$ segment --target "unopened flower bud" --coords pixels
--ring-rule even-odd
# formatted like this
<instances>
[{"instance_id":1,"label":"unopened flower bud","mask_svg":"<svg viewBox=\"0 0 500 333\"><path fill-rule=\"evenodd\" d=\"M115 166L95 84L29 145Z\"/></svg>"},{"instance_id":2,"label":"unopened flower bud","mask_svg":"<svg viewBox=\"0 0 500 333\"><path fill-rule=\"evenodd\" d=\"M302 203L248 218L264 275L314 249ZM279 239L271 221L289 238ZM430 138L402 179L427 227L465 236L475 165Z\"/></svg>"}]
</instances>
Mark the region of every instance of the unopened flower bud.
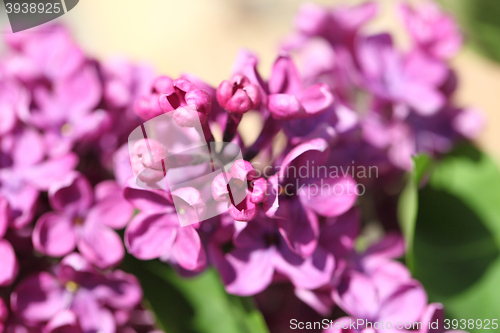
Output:
<instances>
[{"instance_id":1,"label":"unopened flower bud","mask_svg":"<svg viewBox=\"0 0 500 333\"><path fill-rule=\"evenodd\" d=\"M165 89L166 91L159 96L159 104L165 113L174 110L173 117L178 126L185 127L193 127L200 123L204 123L211 109L211 98L208 93L198 88L186 79L178 79L173 82L172 89Z\"/></svg>"},{"instance_id":2,"label":"unopened flower bud","mask_svg":"<svg viewBox=\"0 0 500 333\"><path fill-rule=\"evenodd\" d=\"M153 139L141 139L134 143L132 147L131 161L132 169L141 181L148 183L153 183L157 182L165 177L165 173L168 167L167 149L159 142Z\"/></svg>"},{"instance_id":3,"label":"unopened flower bud","mask_svg":"<svg viewBox=\"0 0 500 333\"><path fill-rule=\"evenodd\" d=\"M252 109L256 109L260 104L261 100L260 91L258 87L251 83L249 79L242 75L237 74L233 76L231 80L224 80L219 86L216 93L217 100L221 106L229 112L238 114L242 114Z\"/></svg>"}]
</instances>

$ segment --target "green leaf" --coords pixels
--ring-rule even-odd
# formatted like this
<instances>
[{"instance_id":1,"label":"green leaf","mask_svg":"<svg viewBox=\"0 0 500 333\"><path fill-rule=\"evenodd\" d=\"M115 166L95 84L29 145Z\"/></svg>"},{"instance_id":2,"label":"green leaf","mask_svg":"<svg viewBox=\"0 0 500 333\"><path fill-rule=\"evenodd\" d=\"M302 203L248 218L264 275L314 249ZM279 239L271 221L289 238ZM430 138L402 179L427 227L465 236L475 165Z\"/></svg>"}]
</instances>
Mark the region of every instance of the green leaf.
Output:
<instances>
[{"instance_id":1,"label":"green leaf","mask_svg":"<svg viewBox=\"0 0 500 333\"><path fill-rule=\"evenodd\" d=\"M400 195L398 205L398 218L405 240L406 247L405 262L411 271L413 268L413 248L414 236L418 210L418 186L427 174L432 164L432 159L425 155L419 155L414 158L414 167L413 172L407 174L406 184Z\"/></svg>"},{"instance_id":2,"label":"green leaf","mask_svg":"<svg viewBox=\"0 0 500 333\"><path fill-rule=\"evenodd\" d=\"M181 277L168 265L158 261L141 261L128 256L125 263L126 270L137 276L140 281L144 291L144 296L149 306L153 311L162 329L167 333L231 333L235 332L250 333L264 333L268 332L266 324L260 312L254 307L252 299L239 297L227 294L215 269L209 269L197 276L188 278Z\"/></svg>"},{"instance_id":3,"label":"green leaf","mask_svg":"<svg viewBox=\"0 0 500 333\"><path fill-rule=\"evenodd\" d=\"M496 165L490 158L468 143L458 148L442 160L434 169L427 186L419 192L419 205L414 246L414 276L424 284L431 300L445 303L448 317L459 319L494 319L498 317L500 306L500 174ZM480 330L466 329L472 333Z\"/></svg>"},{"instance_id":4,"label":"green leaf","mask_svg":"<svg viewBox=\"0 0 500 333\"><path fill-rule=\"evenodd\" d=\"M461 26L465 33L467 41L471 43L473 47L486 56L496 61L500 61L500 38L499 40L500 30L500 1L496 0L441 0L440 2L447 8L453 11L457 17Z\"/></svg>"}]
</instances>

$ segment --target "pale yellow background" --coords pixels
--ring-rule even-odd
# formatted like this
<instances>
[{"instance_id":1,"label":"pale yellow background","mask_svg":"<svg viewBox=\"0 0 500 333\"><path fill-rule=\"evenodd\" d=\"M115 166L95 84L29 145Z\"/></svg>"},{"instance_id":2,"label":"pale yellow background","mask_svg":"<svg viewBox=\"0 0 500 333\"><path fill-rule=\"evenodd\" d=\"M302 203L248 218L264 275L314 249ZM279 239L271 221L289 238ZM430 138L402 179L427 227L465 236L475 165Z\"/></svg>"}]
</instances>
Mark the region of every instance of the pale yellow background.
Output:
<instances>
[{"instance_id":1,"label":"pale yellow background","mask_svg":"<svg viewBox=\"0 0 500 333\"><path fill-rule=\"evenodd\" d=\"M261 58L261 72L267 73L275 56L279 40L291 30L294 14L302 1L295 0L81 0L78 6L65 16L64 20L71 25L77 38L90 53L98 57L121 54L153 64L158 71L175 77L183 72L193 72L214 85L227 78L235 55L241 46L257 51ZM479 56L467 49L460 54L453 62L461 80L458 101L465 105L477 106L485 112L488 120L486 129L478 141L500 161L500 115L498 111L500 104L500 66ZM379 19L367 28L371 31L380 31L389 29L395 33L399 42L404 44L405 38L394 10L396 0L381 0L381 14ZM312 2L334 5L338 0L324 0ZM349 3L355 3L360 1L343 1Z\"/></svg>"}]
</instances>

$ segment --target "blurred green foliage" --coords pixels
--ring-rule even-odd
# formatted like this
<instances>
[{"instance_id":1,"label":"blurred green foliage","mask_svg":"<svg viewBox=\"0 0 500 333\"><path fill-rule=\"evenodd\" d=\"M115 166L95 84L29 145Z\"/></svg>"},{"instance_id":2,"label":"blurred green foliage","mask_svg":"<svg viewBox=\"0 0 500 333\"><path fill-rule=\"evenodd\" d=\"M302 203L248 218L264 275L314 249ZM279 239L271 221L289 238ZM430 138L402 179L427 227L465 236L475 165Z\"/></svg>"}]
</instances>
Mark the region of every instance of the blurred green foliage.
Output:
<instances>
[{"instance_id":1,"label":"blurred green foliage","mask_svg":"<svg viewBox=\"0 0 500 333\"><path fill-rule=\"evenodd\" d=\"M418 194L418 212L414 243L414 276L423 283L429 295L430 301L444 302L448 318L463 319L497 319L500 312L500 173L494 162L487 156L472 145L468 144L458 148L444 158L434 167L428 183ZM471 333L481 331L467 328Z\"/></svg>"},{"instance_id":2,"label":"blurred green foliage","mask_svg":"<svg viewBox=\"0 0 500 333\"><path fill-rule=\"evenodd\" d=\"M439 2L446 8L452 11L458 20L464 33L468 43L483 54L496 61L500 62L500 0L440 0Z\"/></svg>"},{"instance_id":3,"label":"blurred green foliage","mask_svg":"<svg viewBox=\"0 0 500 333\"><path fill-rule=\"evenodd\" d=\"M137 276L141 283L148 306L155 313L158 324L166 333L268 333L267 326L260 312L254 307L252 299L234 296L227 294L216 271L212 268L205 271L198 276L187 278L181 277L168 265L157 260L149 261L140 261L128 255L125 262L125 269Z\"/></svg>"},{"instance_id":4,"label":"blurred green foliage","mask_svg":"<svg viewBox=\"0 0 500 333\"><path fill-rule=\"evenodd\" d=\"M418 192L419 186L425 178L432 166L432 159L428 156L423 154L414 157L414 168L412 173L407 174L407 182L399 198L398 207L398 218L405 240L406 247L405 262L409 269L413 271L413 256L414 246L413 244L418 212Z\"/></svg>"}]
</instances>

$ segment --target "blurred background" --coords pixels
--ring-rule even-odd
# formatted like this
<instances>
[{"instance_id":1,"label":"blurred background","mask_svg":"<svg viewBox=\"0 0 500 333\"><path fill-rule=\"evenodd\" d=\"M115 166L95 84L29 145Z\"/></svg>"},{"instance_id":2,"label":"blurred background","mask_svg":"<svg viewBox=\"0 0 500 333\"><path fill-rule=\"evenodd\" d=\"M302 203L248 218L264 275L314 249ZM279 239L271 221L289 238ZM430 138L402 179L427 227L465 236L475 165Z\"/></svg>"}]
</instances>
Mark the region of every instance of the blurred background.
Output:
<instances>
[{"instance_id":1,"label":"blurred background","mask_svg":"<svg viewBox=\"0 0 500 333\"><path fill-rule=\"evenodd\" d=\"M181 1L167 0L80 0L78 6L60 19L70 26L76 38L90 54L100 58L121 55L139 61L150 63L158 72L175 77L184 72L192 72L215 86L228 76L235 56L239 48L244 47L257 52L261 58L260 69L262 73L268 73L277 51L280 40L291 31L295 13L303 0L185 0ZM459 104L477 107L487 115L487 126L479 140L480 145L500 163L500 115L500 63L495 62L500 58L500 0L442 0L442 4L454 13L460 21L467 39L467 45L453 61L453 67L457 70L460 81L457 97ZM397 42L404 46L406 39L395 9L399 0L374 0L380 4L380 16L365 28L369 31L383 31L388 29L395 34ZM355 0L313 0L312 2L328 5L364 2ZM1 25L6 26L6 13L2 10ZM421 0L410 0L415 3Z\"/></svg>"}]
</instances>

